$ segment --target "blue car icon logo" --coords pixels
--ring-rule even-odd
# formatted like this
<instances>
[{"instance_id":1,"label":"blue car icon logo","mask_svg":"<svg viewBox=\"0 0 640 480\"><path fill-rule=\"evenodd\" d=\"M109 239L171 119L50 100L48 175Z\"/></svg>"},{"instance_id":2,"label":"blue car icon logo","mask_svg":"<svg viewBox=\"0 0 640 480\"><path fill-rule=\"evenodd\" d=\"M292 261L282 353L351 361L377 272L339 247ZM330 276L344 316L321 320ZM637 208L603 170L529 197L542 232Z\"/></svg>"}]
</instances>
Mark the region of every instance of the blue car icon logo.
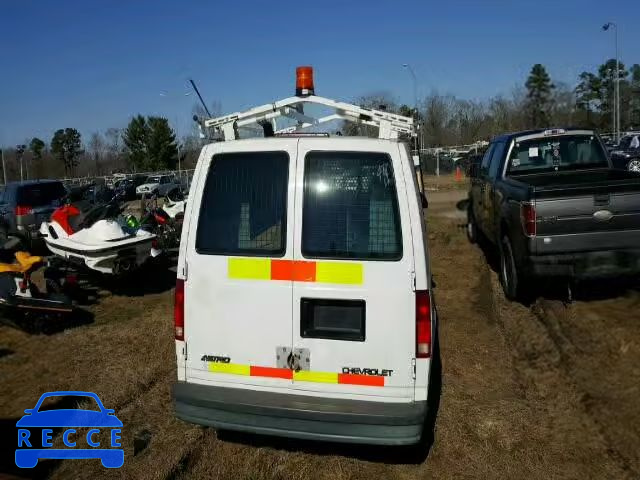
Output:
<instances>
[{"instance_id":1,"label":"blue car icon logo","mask_svg":"<svg viewBox=\"0 0 640 480\"><path fill-rule=\"evenodd\" d=\"M71 391L58 391L43 394L33 409L26 409L25 414L16 424L18 431L18 447L15 452L15 464L21 468L32 468L36 466L39 459L100 459L105 468L120 468L124 462L124 451L121 447L121 429L123 424L114 414L114 410L105 408L98 396L93 392ZM46 410L40 411L40 407L47 398L68 396L91 397L97 404L100 410L70 409ZM53 428L60 428L63 442L66 448L52 448ZM85 435L80 435L76 428L89 429ZM85 444L84 439L89 448L75 448L78 443ZM104 442L104 430L108 431L108 442Z\"/></svg>"}]
</instances>

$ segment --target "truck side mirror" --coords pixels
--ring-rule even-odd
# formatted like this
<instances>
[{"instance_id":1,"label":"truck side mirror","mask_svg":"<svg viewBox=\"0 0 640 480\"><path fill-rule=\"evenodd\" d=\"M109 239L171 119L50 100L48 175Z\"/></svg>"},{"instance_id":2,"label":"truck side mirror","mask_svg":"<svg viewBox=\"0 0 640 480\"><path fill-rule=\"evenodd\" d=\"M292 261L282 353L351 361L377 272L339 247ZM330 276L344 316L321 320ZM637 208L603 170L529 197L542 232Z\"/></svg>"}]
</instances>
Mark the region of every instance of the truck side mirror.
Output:
<instances>
[{"instance_id":1,"label":"truck side mirror","mask_svg":"<svg viewBox=\"0 0 640 480\"><path fill-rule=\"evenodd\" d=\"M423 209L429 208L428 207L428 201L424 192L421 192L420 195L421 201L421 205Z\"/></svg>"}]
</instances>

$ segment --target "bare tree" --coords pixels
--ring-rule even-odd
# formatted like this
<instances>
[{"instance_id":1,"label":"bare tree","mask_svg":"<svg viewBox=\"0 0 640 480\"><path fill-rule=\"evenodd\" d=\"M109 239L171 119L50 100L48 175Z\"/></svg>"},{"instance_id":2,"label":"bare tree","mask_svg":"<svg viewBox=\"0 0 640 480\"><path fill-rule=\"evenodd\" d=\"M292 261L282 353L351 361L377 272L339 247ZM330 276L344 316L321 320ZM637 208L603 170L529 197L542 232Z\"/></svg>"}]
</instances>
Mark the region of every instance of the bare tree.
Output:
<instances>
[{"instance_id":1,"label":"bare tree","mask_svg":"<svg viewBox=\"0 0 640 480\"><path fill-rule=\"evenodd\" d=\"M88 152L91 165L95 175L99 175L103 173L102 171L102 162L104 161L106 146L105 140L99 132L94 132L91 136L88 145Z\"/></svg>"},{"instance_id":2,"label":"bare tree","mask_svg":"<svg viewBox=\"0 0 640 480\"><path fill-rule=\"evenodd\" d=\"M356 99L353 103L365 108L381 110L397 113L399 110L397 103L391 94L385 91L380 91L364 95ZM370 126L349 122L343 122L341 130L344 135L351 136L355 136L378 137L378 129Z\"/></svg>"},{"instance_id":3,"label":"bare tree","mask_svg":"<svg viewBox=\"0 0 640 480\"><path fill-rule=\"evenodd\" d=\"M105 133L106 143L106 155L105 164L109 170L117 170L123 168L124 164L122 160L123 154L122 156L124 145L122 139L122 129L112 127L107 129Z\"/></svg>"},{"instance_id":4,"label":"bare tree","mask_svg":"<svg viewBox=\"0 0 640 480\"><path fill-rule=\"evenodd\" d=\"M434 92L425 99L423 105L424 116L423 145L428 146L437 146L450 145L456 143L457 139L455 134L451 130L453 122L453 118L455 98L451 96L442 96Z\"/></svg>"}]
</instances>

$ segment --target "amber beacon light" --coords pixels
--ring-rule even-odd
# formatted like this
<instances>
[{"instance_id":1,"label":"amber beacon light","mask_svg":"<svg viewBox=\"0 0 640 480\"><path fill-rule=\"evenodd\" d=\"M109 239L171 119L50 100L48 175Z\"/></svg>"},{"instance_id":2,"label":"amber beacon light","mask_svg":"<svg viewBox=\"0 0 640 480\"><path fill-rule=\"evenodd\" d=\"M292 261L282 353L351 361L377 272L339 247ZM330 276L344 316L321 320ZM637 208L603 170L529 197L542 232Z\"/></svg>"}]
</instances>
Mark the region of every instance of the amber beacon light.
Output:
<instances>
[{"instance_id":1,"label":"amber beacon light","mask_svg":"<svg viewBox=\"0 0 640 480\"><path fill-rule=\"evenodd\" d=\"M315 95L313 79L313 67L309 66L301 66L296 68L296 96L302 97L311 95Z\"/></svg>"}]
</instances>

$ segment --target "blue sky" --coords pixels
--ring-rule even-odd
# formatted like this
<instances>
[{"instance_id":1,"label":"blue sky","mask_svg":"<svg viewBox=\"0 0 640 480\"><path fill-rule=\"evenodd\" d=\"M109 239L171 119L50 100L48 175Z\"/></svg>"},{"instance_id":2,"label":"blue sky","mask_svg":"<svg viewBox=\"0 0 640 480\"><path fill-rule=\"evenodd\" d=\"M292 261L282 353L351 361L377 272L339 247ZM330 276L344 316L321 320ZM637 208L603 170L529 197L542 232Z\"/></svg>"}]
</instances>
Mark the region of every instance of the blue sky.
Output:
<instances>
[{"instance_id":1,"label":"blue sky","mask_svg":"<svg viewBox=\"0 0 640 480\"><path fill-rule=\"evenodd\" d=\"M554 80L573 84L578 74L613 56L613 33L599 30L604 21L616 21L620 29L620 58L628 64L640 63L640 0L552 0L338 1L136 1L3 1L0 34L0 145L11 145L36 135L48 142L56 128L77 127L86 139L91 132L125 126L132 114L160 114L180 123L180 134L188 131L194 96L183 97L188 88L186 80L194 77L207 101L219 100L225 113L292 95L295 65L314 65L317 94L345 100L376 91L388 91L400 101L412 102L412 82L402 63L411 62L417 75L419 97L435 90L465 98L482 99L501 93L509 94L517 84L522 84L533 63L545 63Z\"/></svg>"}]
</instances>

